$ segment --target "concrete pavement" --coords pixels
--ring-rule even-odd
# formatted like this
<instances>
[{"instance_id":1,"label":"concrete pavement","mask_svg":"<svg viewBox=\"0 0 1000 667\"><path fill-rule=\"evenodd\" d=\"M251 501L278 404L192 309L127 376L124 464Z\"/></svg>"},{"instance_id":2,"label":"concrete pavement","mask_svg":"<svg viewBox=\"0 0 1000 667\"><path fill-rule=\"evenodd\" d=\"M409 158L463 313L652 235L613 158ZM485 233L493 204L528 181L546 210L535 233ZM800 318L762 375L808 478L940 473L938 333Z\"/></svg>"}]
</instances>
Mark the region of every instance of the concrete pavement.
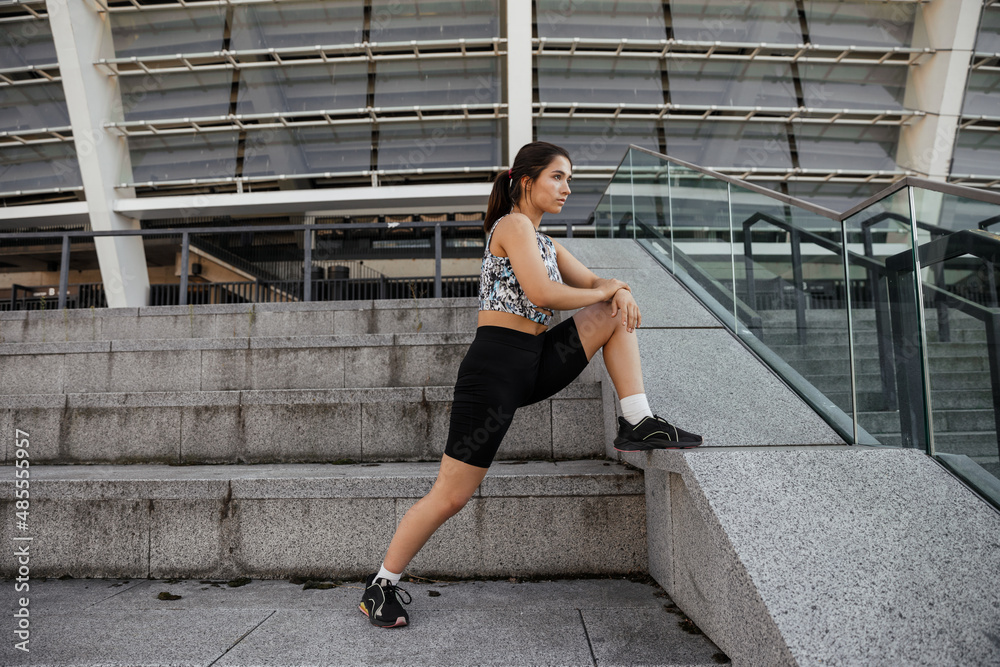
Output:
<instances>
[{"instance_id":1,"label":"concrete pavement","mask_svg":"<svg viewBox=\"0 0 1000 667\"><path fill-rule=\"evenodd\" d=\"M412 596L410 627L390 630L372 627L357 608L363 586L362 582L339 582L332 588L310 588L283 580L255 580L233 588L223 581L171 580L30 580L28 592L16 592L14 580L2 580L5 619L0 648L0 665L142 666L181 665L217 666L394 665L587 665L591 666L632 665L711 666L730 663L724 654L685 618L658 585L622 579L586 579L528 582L500 581L421 582L401 584ZM28 654L15 648L20 598L28 596ZM159 600L161 592L181 597Z\"/></svg>"}]
</instances>

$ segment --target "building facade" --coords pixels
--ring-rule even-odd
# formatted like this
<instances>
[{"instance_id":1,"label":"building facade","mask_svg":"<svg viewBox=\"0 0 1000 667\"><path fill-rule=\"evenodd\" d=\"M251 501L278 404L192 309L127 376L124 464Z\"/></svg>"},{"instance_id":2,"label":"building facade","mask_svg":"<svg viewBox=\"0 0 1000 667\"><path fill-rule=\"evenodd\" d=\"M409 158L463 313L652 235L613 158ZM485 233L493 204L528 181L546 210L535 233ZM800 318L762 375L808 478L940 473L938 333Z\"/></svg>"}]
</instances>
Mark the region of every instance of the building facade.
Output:
<instances>
[{"instance_id":1,"label":"building facade","mask_svg":"<svg viewBox=\"0 0 1000 667\"><path fill-rule=\"evenodd\" d=\"M467 0L460 2L371 0L22 0L0 2L0 212L7 231L45 228L107 230L262 219L293 222L480 215L493 179L528 140L546 140L566 146L574 157L574 194L560 221L585 234L590 214L628 144L635 144L840 209L907 174L1000 189L1000 3L990 0L693 0L606 2L590 0ZM112 306L148 304L151 246L135 236L93 240L94 267ZM51 283L51 260L31 262L29 251L8 243L3 286ZM171 279L172 254L161 280Z\"/></svg>"}]
</instances>

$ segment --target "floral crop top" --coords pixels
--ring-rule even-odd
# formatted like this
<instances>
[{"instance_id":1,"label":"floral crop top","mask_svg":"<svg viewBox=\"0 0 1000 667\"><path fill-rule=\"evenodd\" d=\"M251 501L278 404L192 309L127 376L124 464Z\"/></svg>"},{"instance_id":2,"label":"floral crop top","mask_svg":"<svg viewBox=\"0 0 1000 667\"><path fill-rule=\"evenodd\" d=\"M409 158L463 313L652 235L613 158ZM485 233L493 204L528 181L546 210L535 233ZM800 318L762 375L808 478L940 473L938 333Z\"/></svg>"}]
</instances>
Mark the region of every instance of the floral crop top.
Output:
<instances>
[{"instance_id":1,"label":"floral crop top","mask_svg":"<svg viewBox=\"0 0 1000 667\"><path fill-rule=\"evenodd\" d=\"M537 323L547 326L552 317L552 313L546 309L540 311L525 295L512 269L509 257L497 257L490 252L490 242L500 217L494 224L487 238L481 272L479 310L506 312L522 316ZM557 263L557 253L552 239L536 230L536 237L540 253L550 280L561 283L563 282Z\"/></svg>"}]
</instances>

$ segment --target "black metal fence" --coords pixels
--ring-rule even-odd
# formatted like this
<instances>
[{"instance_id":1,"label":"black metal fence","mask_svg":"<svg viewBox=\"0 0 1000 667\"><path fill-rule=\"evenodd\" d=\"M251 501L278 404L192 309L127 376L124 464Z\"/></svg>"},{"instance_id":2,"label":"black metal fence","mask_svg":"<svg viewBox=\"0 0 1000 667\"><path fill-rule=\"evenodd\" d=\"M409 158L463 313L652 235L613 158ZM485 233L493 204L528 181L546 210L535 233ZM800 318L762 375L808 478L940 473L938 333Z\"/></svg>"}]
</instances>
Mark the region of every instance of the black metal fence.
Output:
<instances>
[{"instance_id":1,"label":"black metal fence","mask_svg":"<svg viewBox=\"0 0 1000 667\"><path fill-rule=\"evenodd\" d=\"M154 238L181 237L180 279L178 284L150 284L150 305L186 305L190 303L227 303L444 297L451 296L474 296L478 294L478 276L443 276L441 262L447 255L442 231L452 228L481 228L482 220L461 221L255 225L96 231L23 232L0 234L0 241L29 238L62 239L59 285L15 286L8 291L0 290L0 310L34 310L72 308L107 307L108 303L104 287L101 283L68 284L71 243L87 238L135 236ZM332 231L339 233L361 230L367 232L408 230L433 229L430 257L434 259L434 276L388 277L346 257L336 258L337 265L320 265L329 259L323 247L324 239ZM227 235L251 235L268 233L298 235L300 241L292 251L285 244L281 257L268 256L267 267L207 240ZM229 282L199 282L190 280L192 245L203 253L236 266L255 279ZM314 264L314 247L318 264Z\"/></svg>"}]
</instances>

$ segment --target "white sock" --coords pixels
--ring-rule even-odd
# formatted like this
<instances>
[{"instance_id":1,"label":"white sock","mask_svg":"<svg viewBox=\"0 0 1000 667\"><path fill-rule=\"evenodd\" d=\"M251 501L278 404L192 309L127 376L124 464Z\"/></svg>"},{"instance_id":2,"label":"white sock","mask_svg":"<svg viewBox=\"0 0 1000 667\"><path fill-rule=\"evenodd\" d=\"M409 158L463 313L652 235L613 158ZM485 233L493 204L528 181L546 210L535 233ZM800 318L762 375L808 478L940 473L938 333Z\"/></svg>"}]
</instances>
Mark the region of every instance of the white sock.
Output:
<instances>
[{"instance_id":1,"label":"white sock","mask_svg":"<svg viewBox=\"0 0 1000 667\"><path fill-rule=\"evenodd\" d=\"M646 394L637 394L620 399L620 404L624 418L633 426L637 424L644 418L653 416L647 400Z\"/></svg>"},{"instance_id":2,"label":"white sock","mask_svg":"<svg viewBox=\"0 0 1000 667\"><path fill-rule=\"evenodd\" d=\"M401 578L401 573L394 573L386 569L383 562L383 564L375 578L376 579L382 579L380 578L388 579L393 585L397 585Z\"/></svg>"}]
</instances>

